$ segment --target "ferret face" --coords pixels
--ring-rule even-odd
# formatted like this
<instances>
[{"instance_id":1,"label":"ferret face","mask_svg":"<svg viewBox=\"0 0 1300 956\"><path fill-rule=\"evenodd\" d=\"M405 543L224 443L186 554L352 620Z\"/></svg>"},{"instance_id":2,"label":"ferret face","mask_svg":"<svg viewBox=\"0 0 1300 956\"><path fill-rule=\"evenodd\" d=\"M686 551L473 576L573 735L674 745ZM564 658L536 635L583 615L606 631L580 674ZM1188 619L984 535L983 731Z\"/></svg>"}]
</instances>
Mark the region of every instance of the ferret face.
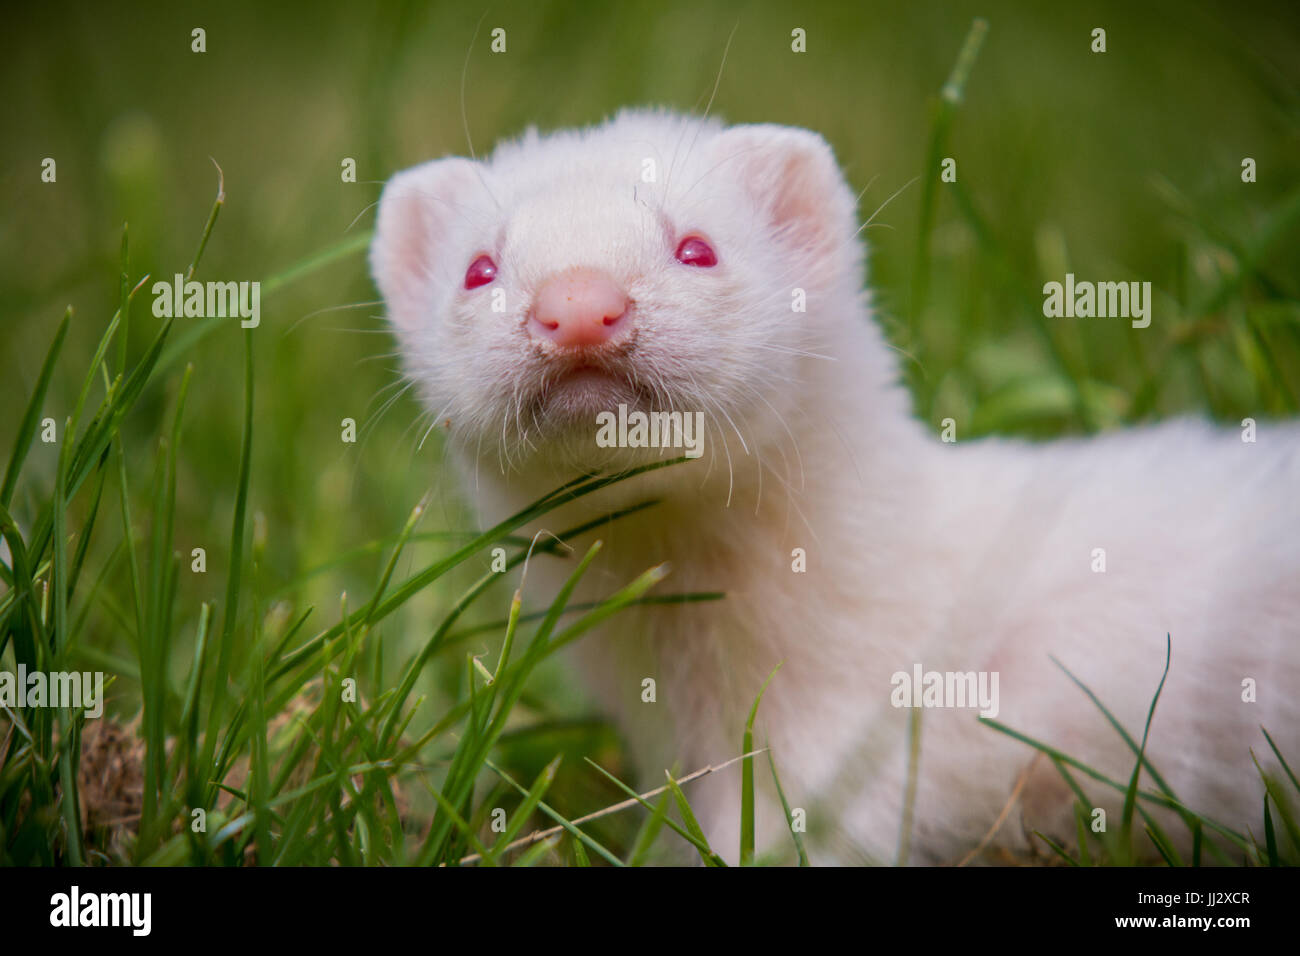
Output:
<instances>
[{"instance_id":1,"label":"ferret face","mask_svg":"<svg viewBox=\"0 0 1300 956\"><path fill-rule=\"evenodd\" d=\"M823 139L803 130L773 126L732 127L668 114L623 113L600 128L540 136L533 130L480 163L458 158L438 160L396 175L383 191L371 261L410 374L435 420L460 446L509 468L538 455L577 467L633 463L636 451L597 447L597 415L619 410L702 412L707 436L752 439L777 428L799 399L801 380L812 364L802 357L823 350L830 325L852 313L843 297L856 295L862 256L855 235L854 202Z\"/></svg>"}]
</instances>

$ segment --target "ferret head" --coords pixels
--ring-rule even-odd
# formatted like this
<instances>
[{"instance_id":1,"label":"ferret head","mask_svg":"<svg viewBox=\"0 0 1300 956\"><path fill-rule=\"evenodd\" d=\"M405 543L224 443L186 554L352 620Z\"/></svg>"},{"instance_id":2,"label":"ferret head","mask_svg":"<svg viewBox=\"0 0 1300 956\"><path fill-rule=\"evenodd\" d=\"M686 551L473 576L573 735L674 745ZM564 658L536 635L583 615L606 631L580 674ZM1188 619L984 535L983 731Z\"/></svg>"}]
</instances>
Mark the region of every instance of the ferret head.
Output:
<instances>
[{"instance_id":1,"label":"ferret head","mask_svg":"<svg viewBox=\"0 0 1300 956\"><path fill-rule=\"evenodd\" d=\"M833 323L851 321L861 279L862 249L856 238L855 202L824 139L806 130L770 125L734 126L664 113L624 112L600 127L541 136L534 129L478 162L456 157L433 161L395 175L384 190L370 259L407 367L437 425L471 453L517 468L537 455L578 468L630 464L647 453L597 447L598 415L626 405L629 411L703 413L707 443L784 434L787 413L797 408L810 354L825 350Z\"/></svg>"}]
</instances>

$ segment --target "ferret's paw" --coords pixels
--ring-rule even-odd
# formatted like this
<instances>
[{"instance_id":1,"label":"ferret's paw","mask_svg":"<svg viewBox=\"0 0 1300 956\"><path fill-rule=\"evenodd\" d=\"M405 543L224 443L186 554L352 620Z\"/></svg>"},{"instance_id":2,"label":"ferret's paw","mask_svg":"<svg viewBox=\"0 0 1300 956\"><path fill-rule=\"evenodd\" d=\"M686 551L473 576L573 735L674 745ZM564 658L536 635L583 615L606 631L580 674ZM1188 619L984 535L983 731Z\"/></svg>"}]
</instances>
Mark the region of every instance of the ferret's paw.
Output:
<instances>
[{"instance_id":1,"label":"ferret's paw","mask_svg":"<svg viewBox=\"0 0 1300 956\"><path fill-rule=\"evenodd\" d=\"M1040 861L1044 854L1059 859L1044 843L1042 837L1046 837L1068 852L1076 850L1077 830L1075 815L1075 795L1053 764L1040 754L1035 756L1022 772L1024 783L1016 782L1020 788L1019 809L1021 830L1030 856Z\"/></svg>"}]
</instances>

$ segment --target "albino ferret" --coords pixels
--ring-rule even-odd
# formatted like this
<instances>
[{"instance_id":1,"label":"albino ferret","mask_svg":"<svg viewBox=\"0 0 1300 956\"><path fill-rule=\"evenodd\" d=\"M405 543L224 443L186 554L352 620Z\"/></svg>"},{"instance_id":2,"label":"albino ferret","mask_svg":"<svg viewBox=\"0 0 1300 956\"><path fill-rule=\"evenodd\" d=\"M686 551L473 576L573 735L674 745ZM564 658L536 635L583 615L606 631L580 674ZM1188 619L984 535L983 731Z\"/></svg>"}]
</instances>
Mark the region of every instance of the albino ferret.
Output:
<instances>
[{"instance_id":1,"label":"albino ferret","mask_svg":"<svg viewBox=\"0 0 1300 956\"><path fill-rule=\"evenodd\" d=\"M1136 758L1102 713L1051 659L1060 660L1139 739L1172 642L1172 662L1147 743L1148 757L1184 804L1243 833L1260 830L1264 791L1250 754L1275 767L1261 724L1295 766L1300 759L1300 428L1261 425L1254 440L1192 420L1045 445L993 439L945 444L912 417L893 354L870 315L854 199L825 140L810 131L771 125L736 126L663 112L628 111L593 129L524 135L480 161L446 157L397 174L383 192L371 261L409 374L446 437L485 522L494 522L585 471L609 471L682 454L681 434L665 428L658 448L610 447L601 416L673 411L704 424L699 459L650 472L568 505L536 526L555 532L652 496L662 503L593 532L607 545L574 600L600 599L658 562L670 562L666 591L726 591L724 601L630 609L576 645L580 670L629 739L647 786L739 755L747 712L765 678L783 661L759 708L756 743L769 746L816 863L898 860L908 785L911 704L922 706L909 862L953 863L986 842L1023 852L1031 829L1074 837L1073 795L1048 759L978 720L981 713L1126 782ZM739 842L740 773L738 765L690 784L690 796L714 848L734 860ZM763 757L757 758L759 851L793 852L787 825ZM547 600L574 564L548 557L533 560L529 586ZM1074 773L1116 829L1124 794Z\"/></svg>"}]
</instances>

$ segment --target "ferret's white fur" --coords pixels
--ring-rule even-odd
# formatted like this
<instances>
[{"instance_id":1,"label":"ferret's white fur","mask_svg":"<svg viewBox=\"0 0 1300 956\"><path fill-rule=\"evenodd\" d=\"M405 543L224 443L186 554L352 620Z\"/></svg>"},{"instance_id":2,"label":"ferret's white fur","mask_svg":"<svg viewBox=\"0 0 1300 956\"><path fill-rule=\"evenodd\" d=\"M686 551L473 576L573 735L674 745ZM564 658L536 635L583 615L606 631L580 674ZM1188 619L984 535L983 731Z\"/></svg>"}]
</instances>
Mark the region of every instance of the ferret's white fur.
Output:
<instances>
[{"instance_id":1,"label":"ferret's white fur","mask_svg":"<svg viewBox=\"0 0 1300 956\"><path fill-rule=\"evenodd\" d=\"M812 132L775 126L732 126L659 112L624 112L602 126L504 143L487 161L439 160L396 175L384 192L371 260L410 374L447 434L486 521L495 521L584 470L640 463L646 452L596 450L594 428L547 420L548 357L523 328L533 294L546 277L579 265L606 270L633 298L637 337L625 371L629 393L659 407L707 413L705 457L620 484L545 519L553 532L650 495L663 503L599 531L607 546L578 597L601 598L660 560L672 562L666 591L725 590L726 601L627 612L577 646L588 684L628 734L649 785L671 764L686 772L738 755L745 716L765 676L784 661L760 706L757 742L771 744L790 804L805 809L814 861L896 860L906 791L909 711L890 706L891 675L902 670L997 671L1001 722L1127 782L1135 758L1098 710L1049 658L1057 657L1139 738L1172 639L1172 664L1152 727L1147 754L1187 806L1241 831L1261 826L1263 789L1250 755L1273 767L1261 724L1300 766L1300 428L1262 425L1255 444L1195 420L1042 445L1000 439L942 444L912 417L891 351L868 313L854 199L826 143ZM955 862L979 844L1022 781L1024 790L993 842L1023 850L1029 826L1072 837L1071 795L1052 767L1028 747L978 723L973 709L923 709L911 862ZM717 849L734 859L739 835L739 769L693 783L691 796ZM760 759L760 849L788 849L785 821ZM719 253L715 269L690 268L673 261L674 242L687 233L703 235ZM495 286L467 294L461 282L467 263L484 251L501 265ZM1122 794L1075 774L1117 827ZM553 592L573 563L548 559L529 573ZM656 703L641 701L644 677L657 680ZM807 313L791 311L793 288L807 292ZM792 549L806 549L807 573L792 571ZM504 289L506 313L491 311L491 289ZM1105 548L1106 572L1093 571L1093 549ZM1243 702L1244 680L1257 682L1257 702Z\"/></svg>"}]
</instances>

